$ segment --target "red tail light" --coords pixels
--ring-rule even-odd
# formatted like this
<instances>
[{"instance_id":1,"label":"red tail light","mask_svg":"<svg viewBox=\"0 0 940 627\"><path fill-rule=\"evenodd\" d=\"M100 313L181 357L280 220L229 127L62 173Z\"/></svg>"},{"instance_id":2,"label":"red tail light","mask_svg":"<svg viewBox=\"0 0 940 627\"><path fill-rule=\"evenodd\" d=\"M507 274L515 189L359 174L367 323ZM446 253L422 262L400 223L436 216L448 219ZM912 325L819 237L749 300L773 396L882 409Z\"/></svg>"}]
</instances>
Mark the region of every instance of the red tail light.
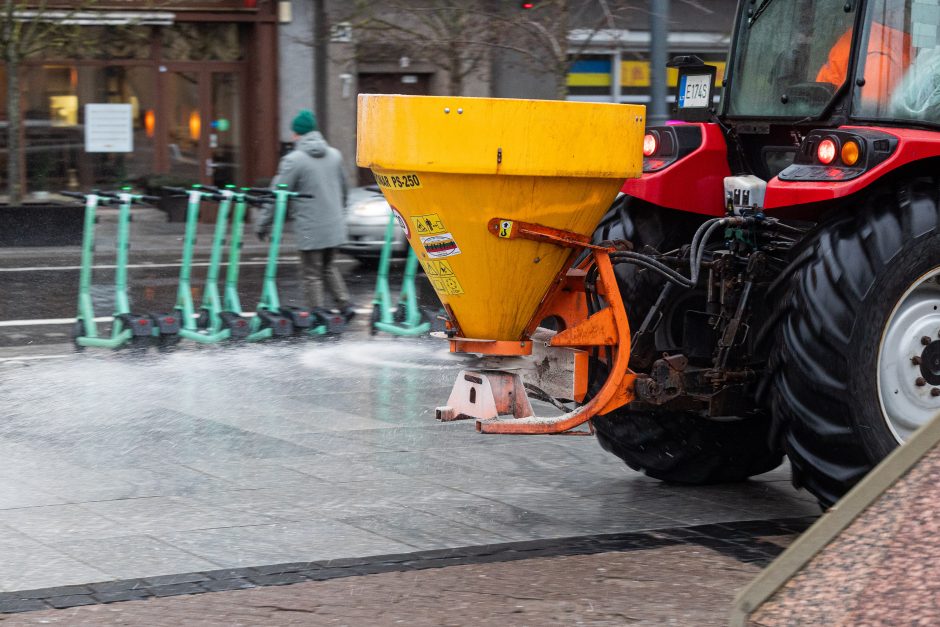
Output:
<instances>
[{"instance_id":1,"label":"red tail light","mask_svg":"<svg viewBox=\"0 0 940 627\"><path fill-rule=\"evenodd\" d=\"M659 146L659 142L656 136L652 133L648 133L644 136L643 143L643 153L645 157L650 157L655 154Z\"/></svg>"},{"instance_id":2,"label":"red tail light","mask_svg":"<svg viewBox=\"0 0 940 627\"><path fill-rule=\"evenodd\" d=\"M828 138L821 141L817 149L817 157L821 163L828 165L832 163L839 151L834 140Z\"/></svg>"}]
</instances>

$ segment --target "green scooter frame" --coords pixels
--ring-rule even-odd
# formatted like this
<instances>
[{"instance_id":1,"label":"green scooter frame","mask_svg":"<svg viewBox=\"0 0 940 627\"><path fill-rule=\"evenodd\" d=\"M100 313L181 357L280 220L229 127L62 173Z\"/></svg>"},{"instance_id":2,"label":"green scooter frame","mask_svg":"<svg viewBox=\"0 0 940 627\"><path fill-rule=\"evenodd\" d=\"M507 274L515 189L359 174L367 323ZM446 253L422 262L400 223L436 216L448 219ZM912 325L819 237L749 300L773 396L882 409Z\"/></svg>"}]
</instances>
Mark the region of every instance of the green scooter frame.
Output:
<instances>
[{"instance_id":1,"label":"green scooter frame","mask_svg":"<svg viewBox=\"0 0 940 627\"><path fill-rule=\"evenodd\" d=\"M234 191L234 186L230 185L212 196L220 200L202 301L197 326L204 331L204 335L209 338L215 338L227 330L229 335L220 339L243 339L249 334L249 323L242 315L237 293L238 267L246 199L245 194L240 194ZM219 293L218 282L229 216L234 201L235 205L231 233L233 241L229 251L229 262L224 297Z\"/></svg>"},{"instance_id":2,"label":"green scooter frame","mask_svg":"<svg viewBox=\"0 0 940 627\"><path fill-rule=\"evenodd\" d=\"M220 315L221 307L217 283L219 265L221 258L221 250L227 225L228 215L232 202L232 195L195 188L188 191L187 215L177 297L176 308L181 319L180 337L204 344L217 343L231 338L231 330L223 327ZM207 275L203 308L207 313L207 327L205 331L200 330L196 321L191 289L191 271L194 246L196 242L200 204L204 198L215 198L221 200Z\"/></svg>"},{"instance_id":3,"label":"green scooter frame","mask_svg":"<svg viewBox=\"0 0 940 627\"><path fill-rule=\"evenodd\" d=\"M307 197L301 194L288 190L285 185L280 185L272 192L265 190L252 190L260 193L273 193L275 205L270 235L270 241L264 275L262 293L258 303L256 315L251 321L251 331L247 339L252 342L269 339L275 336L287 336L302 328L310 335L322 335L328 332L327 324L314 324L315 319L310 311L300 308L286 308L281 305L276 282L278 259L289 199L293 197Z\"/></svg>"},{"instance_id":4,"label":"green scooter frame","mask_svg":"<svg viewBox=\"0 0 940 627\"><path fill-rule=\"evenodd\" d=\"M223 300L223 311L231 312L240 316L242 312L238 290L239 267L245 216L249 199L247 187L240 190L231 192L235 204L230 235L228 262Z\"/></svg>"},{"instance_id":5,"label":"green scooter frame","mask_svg":"<svg viewBox=\"0 0 940 627\"><path fill-rule=\"evenodd\" d=\"M131 313L127 291L127 264L129 244L129 228L131 204L146 197L123 190L115 196L96 193L84 194L65 191L64 195L85 199L85 212L77 310L77 318L73 332L74 340L77 346L116 349L132 341L146 341L157 332L150 317ZM119 206L116 246L115 277L115 306L110 337L99 337L90 291L95 242L96 213L99 204L117 201Z\"/></svg>"},{"instance_id":6,"label":"green scooter frame","mask_svg":"<svg viewBox=\"0 0 940 627\"><path fill-rule=\"evenodd\" d=\"M389 271L394 231L396 224L395 216L391 216L386 228L384 241L379 263L375 295L373 301L372 323L370 329L371 334L380 331L401 336L416 336L429 333L431 324L424 320L422 313L418 306L415 285L415 280L418 261L413 249L409 248L400 294L394 316L391 307L391 299L389 281Z\"/></svg>"}]
</instances>

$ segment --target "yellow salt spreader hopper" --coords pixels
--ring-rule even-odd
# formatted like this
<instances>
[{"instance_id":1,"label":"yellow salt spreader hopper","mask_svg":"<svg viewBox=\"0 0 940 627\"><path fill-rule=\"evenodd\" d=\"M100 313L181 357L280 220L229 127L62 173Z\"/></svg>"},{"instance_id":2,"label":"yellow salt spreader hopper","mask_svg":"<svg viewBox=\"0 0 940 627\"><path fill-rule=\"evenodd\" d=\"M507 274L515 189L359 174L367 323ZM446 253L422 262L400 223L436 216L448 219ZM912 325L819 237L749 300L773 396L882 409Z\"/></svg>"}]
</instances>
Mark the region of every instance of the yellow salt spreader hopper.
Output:
<instances>
[{"instance_id":1,"label":"yellow salt spreader hopper","mask_svg":"<svg viewBox=\"0 0 940 627\"><path fill-rule=\"evenodd\" d=\"M645 107L632 105L508 99L382 95L359 95L358 108L357 164L370 169L449 316L447 336L452 352L486 355L486 367L461 371L446 406L437 409L439 419L474 418L481 432L518 433L562 433L633 400L633 376L627 367L630 351L630 330L609 257L614 248L592 245L589 237L626 180L641 175ZM587 351L599 351L610 375L586 403L558 417L535 417L518 369L527 360L526 376L563 385L557 396L579 402L587 398ZM538 325L548 319L561 331L552 334ZM589 281L595 298L588 299L584 282Z\"/></svg>"}]
</instances>

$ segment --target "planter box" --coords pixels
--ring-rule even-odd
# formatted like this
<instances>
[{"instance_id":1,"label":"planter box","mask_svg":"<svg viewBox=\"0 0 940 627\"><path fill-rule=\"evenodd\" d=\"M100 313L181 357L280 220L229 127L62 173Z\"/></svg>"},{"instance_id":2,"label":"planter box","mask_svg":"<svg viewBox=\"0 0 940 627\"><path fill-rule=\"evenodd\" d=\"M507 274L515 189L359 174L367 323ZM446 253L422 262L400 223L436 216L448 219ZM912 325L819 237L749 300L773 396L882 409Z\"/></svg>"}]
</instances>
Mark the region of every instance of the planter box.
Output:
<instances>
[{"instance_id":1,"label":"planter box","mask_svg":"<svg viewBox=\"0 0 940 627\"><path fill-rule=\"evenodd\" d=\"M84 216L85 209L83 204L30 203L14 206L0 204L0 246L8 247L19 246L81 246Z\"/></svg>"}]
</instances>

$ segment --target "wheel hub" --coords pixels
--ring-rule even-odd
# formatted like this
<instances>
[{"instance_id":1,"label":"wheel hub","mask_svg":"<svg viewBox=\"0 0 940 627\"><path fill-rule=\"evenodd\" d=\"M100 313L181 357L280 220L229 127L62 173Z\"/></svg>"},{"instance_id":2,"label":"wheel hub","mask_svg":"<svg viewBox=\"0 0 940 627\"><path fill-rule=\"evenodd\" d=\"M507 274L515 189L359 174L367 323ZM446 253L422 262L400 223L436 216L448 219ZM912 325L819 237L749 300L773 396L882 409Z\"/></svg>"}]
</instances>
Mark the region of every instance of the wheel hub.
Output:
<instances>
[{"instance_id":1,"label":"wheel hub","mask_svg":"<svg viewBox=\"0 0 940 627\"><path fill-rule=\"evenodd\" d=\"M899 442L904 442L922 425L930 421L940 410L940 315L940 266L919 277L899 299L885 325L878 356L878 394L886 424Z\"/></svg>"},{"instance_id":2,"label":"wheel hub","mask_svg":"<svg viewBox=\"0 0 940 627\"><path fill-rule=\"evenodd\" d=\"M940 341L933 341L927 345L921 353L919 363L921 375L925 380L927 384L934 386L940 385Z\"/></svg>"}]
</instances>

